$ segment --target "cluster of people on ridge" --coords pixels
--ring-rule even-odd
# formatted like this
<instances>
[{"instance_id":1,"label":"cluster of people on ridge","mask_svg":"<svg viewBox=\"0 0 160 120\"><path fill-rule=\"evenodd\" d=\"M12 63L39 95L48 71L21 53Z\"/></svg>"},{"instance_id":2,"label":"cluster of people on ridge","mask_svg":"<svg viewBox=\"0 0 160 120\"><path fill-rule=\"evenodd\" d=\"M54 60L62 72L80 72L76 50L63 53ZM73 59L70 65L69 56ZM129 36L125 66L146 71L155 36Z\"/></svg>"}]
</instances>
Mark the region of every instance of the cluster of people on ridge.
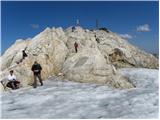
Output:
<instances>
[{"instance_id":1,"label":"cluster of people on ridge","mask_svg":"<svg viewBox=\"0 0 160 120\"><path fill-rule=\"evenodd\" d=\"M1 83L5 90L6 87L8 87L14 90L19 88L20 86L20 81L18 81L15 75L13 70L11 70L10 69L9 74L6 78L7 80L7 84L5 85L3 80L2 79ZM38 78L41 84L42 87L43 85L43 84L41 76L41 72L42 68L40 64L39 64L36 60L32 66L31 70L33 71L34 79L33 87L36 88L37 86L37 78ZM22 59L18 62L16 63L18 64L22 62L25 58L26 57L28 56L25 51L25 50L26 49L22 50Z\"/></svg>"},{"instance_id":2,"label":"cluster of people on ridge","mask_svg":"<svg viewBox=\"0 0 160 120\"><path fill-rule=\"evenodd\" d=\"M1 82L5 90L5 87L10 87L8 88L17 89L20 87L20 81L17 80L15 74L14 76L14 71L12 70L10 70L8 77L7 75L8 84L7 82L6 86L2 83L4 82L2 80ZM42 68L40 64L39 64L36 60L32 66L31 70L33 71L34 79L33 87L36 88L37 86L37 79L38 77L40 84L41 82L41 86L43 86L43 84L41 76L41 72ZM20 63L28 56L25 51L26 49L26 47L23 51L22 49L22 59L18 62L16 63L18 64ZM76 54L78 51L78 44L75 40L74 46ZM74 25L72 28L72 32L73 32L77 29L76 28ZM99 43L99 40L95 34L95 38L98 43Z\"/></svg>"},{"instance_id":3,"label":"cluster of people on ridge","mask_svg":"<svg viewBox=\"0 0 160 120\"><path fill-rule=\"evenodd\" d=\"M1 81L2 84L5 90L6 86L7 87L8 87L14 90L19 88L20 86L20 81L18 81L15 75L13 70L10 70L9 75L7 77L8 82L5 87L4 83L3 82L5 81ZM40 64L39 64L36 60L32 66L31 70L33 71L34 79L33 87L36 88L37 86L37 78L38 78L41 84L42 87L43 85L43 84L41 76L41 72L42 68Z\"/></svg>"}]
</instances>

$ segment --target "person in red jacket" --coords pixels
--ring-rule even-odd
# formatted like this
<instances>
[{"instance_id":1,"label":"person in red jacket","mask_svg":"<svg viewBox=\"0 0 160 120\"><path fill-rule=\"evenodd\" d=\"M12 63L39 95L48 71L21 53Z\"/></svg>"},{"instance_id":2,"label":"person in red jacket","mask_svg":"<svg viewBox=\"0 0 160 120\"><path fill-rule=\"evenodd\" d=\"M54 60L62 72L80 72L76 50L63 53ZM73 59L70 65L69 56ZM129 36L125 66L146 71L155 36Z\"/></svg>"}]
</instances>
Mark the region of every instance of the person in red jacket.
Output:
<instances>
[{"instance_id":1,"label":"person in red jacket","mask_svg":"<svg viewBox=\"0 0 160 120\"><path fill-rule=\"evenodd\" d=\"M77 53L78 49L78 43L76 42L75 41L74 45L76 53Z\"/></svg>"}]
</instances>

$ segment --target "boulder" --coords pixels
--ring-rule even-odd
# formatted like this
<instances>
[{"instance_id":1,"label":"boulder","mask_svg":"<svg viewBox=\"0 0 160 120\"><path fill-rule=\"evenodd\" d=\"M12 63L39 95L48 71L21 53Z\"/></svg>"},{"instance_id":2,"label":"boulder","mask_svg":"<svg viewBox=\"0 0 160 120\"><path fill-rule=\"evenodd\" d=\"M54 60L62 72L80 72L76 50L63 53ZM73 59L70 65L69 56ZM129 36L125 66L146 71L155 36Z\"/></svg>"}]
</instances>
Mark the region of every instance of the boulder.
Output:
<instances>
[{"instance_id":1,"label":"boulder","mask_svg":"<svg viewBox=\"0 0 160 120\"><path fill-rule=\"evenodd\" d=\"M127 80L124 79L126 78L120 77L117 79L118 75L115 70L114 66L113 66L110 64L106 64L106 61L104 57L98 49L99 48L83 48L82 50L72 56L67 58L63 65L63 69L62 71L67 79L79 82L95 83L100 84L107 85L112 87L123 88L128 88L133 87Z\"/></svg>"}]
</instances>

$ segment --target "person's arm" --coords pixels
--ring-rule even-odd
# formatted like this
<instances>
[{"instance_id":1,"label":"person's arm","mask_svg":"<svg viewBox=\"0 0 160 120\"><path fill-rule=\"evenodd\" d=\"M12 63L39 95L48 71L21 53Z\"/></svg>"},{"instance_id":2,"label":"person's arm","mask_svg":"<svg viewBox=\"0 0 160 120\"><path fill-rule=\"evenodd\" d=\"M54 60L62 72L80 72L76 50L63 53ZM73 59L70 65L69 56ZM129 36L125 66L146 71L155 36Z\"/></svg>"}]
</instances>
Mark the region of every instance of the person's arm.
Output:
<instances>
[{"instance_id":1,"label":"person's arm","mask_svg":"<svg viewBox=\"0 0 160 120\"><path fill-rule=\"evenodd\" d=\"M13 79L18 82L20 83L20 81L16 79L18 78L14 75Z\"/></svg>"},{"instance_id":2,"label":"person's arm","mask_svg":"<svg viewBox=\"0 0 160 120\"><path fill-rule=\"evenodd\" d=\"M40 64L39 65L39 69L42 70L42 68Z\"/></svg>"},{"instance_id":3,"label":"person's arm","mask_svg":"<svg viewBox=\"0 0 160 120\"><path fill-rule=\"evenodd\" d=\"M14 74L13 76L13 80L16 80L16 76Z\"/></svg>"},{"instance_id":4,"label":"person's arm","mask_svg":"<svg viewBox=\"0 0 160 120\"><path fill-rule=\"evenodd\" d=\"M7 78L8 81L11 81L12 80L10 75L8 75Z\"/></svg>"},{"instance_id":5,"label":"person's arm","mask_svg":"<svg viewBox=\"0 0 160 120\"><path fill-rule=\"evenodd\" d=\"M33 64L31 70L34 71L34 66Z\"/></svg>"}]
</instances>

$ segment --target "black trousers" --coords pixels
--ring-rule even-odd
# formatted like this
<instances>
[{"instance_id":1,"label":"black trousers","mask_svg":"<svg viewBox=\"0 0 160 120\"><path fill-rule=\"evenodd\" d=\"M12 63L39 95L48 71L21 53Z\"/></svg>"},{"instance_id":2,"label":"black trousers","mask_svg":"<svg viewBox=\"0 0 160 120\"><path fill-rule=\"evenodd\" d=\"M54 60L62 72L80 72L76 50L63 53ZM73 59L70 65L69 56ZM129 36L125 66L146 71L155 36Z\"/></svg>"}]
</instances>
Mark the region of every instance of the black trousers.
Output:
<instances>
[{"instance_id":1,"label":"black trousers","mask_svg":"<svg viewBox=\"0 0 160 120\"><path fill-rule=\"evenodd\" d=\"M18 81L9 81L6 86L13 89L18 89L19 87L20 82Z\"/></svg>"},{"instance_id":2,"label":"black trousers","mask_svg":"<svg viewBox=\"0 0 160 120\"><path fill-rule=\"evenodd\" d=\"M75 49L76 54L78 50L76 46Z\"/></svg>"},{"instance_id":3,"label":"black trousers","mask_svg":"<svg viewBox=\"0 0 160 120\"><path fill-rule=\"evenodd\" d=\"M42 78L41 79L41 74L34 74L34 80L33 87L36 88L37 86L37 79L38 77L40 84L41 82L41 87L43 85Z\"/></svg>"}]
</instances>

